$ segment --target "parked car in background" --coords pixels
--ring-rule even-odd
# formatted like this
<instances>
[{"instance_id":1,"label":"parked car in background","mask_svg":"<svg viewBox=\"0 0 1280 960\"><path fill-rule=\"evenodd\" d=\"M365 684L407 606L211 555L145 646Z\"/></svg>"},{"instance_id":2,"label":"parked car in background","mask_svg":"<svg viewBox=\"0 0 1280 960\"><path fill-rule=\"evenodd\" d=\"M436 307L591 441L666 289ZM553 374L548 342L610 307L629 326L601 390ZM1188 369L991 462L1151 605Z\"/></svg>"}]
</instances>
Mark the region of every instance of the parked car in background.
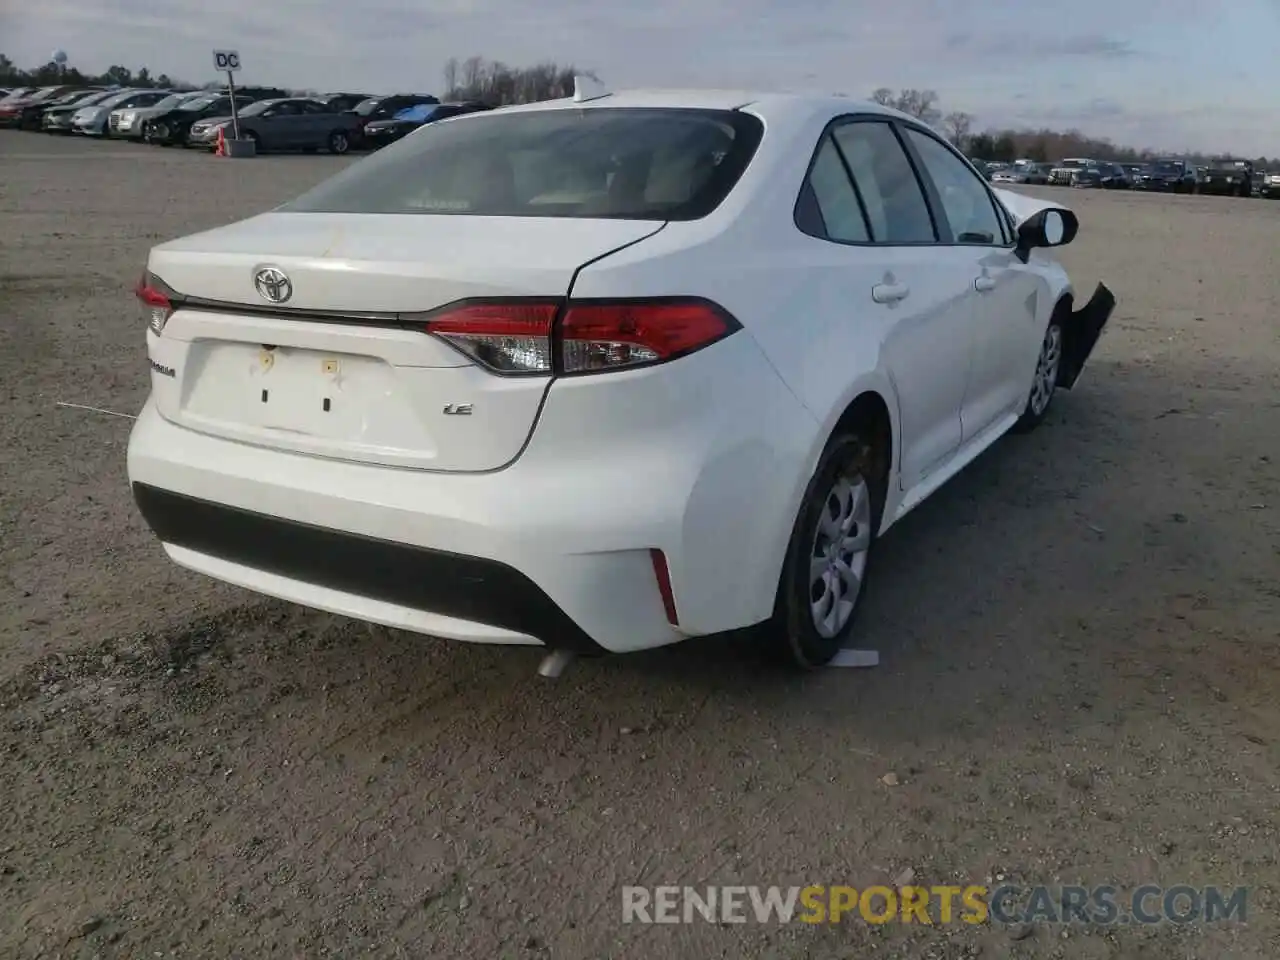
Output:
<instances>
[{"instance_id":1,"label":"parked car in background","mask_svg":"<svg viewBox=\"0 0 1280 960\"><path fill-rule=\"evenodd\" d=\"M369 98L353 108L353 112L360 117L363 124L390 119L407 108L423 104L436 104L440 102L437 96L426 94L414 94L400 93Z\"/></svg>"},{"instance_id":2,"label":"parked car in background","mask_svg":"<svg viewBox=\"0 0 1280 960\"><path fill-rule=\"evenodd\" d=\"M1076 171L1073 178L1072 186L1077 187L1113 190L1118 189L1129 189L1131 181L1124 167L1117 163L1102 161L1092 161L1087 166Z\"/></svg>"},{"instance_id":3,"label":"parked car in background","mask_svg":"<svg viewBox=\"0 0 1280 960\"><path fill-rule=\"evenodd\" d=\"M1047 165L1024 159L1015 161L1012 165L993 173L991 177L991 182L996 183L1034 185L1042 185L1047 183L1048 171Z\"/></svg>"},{"instance_id":4,"label":"parked car in background","mask_svg":"<svg viewBox=\"0 0 1280 960\"><path fill-rule=\"evenodd\" d=\"M982 158L967 158L976 171L988 182L992 182L993 176L989 162Z\"/></svg>"},{"instance_id":5,"label":"parked car in background","mask_svg":"<svg viewBox=\"0 0 1280 960\"><path fill-rule=\"evenodd\" d=\"M422 104L404 109L392 118L365 123L363 130L365 144L372 148L379 148L397 140L425 125L455 116L491 109L488 105L477 102Z\"/></svg>"},{"instance_id":6,"label":"parked car in background","mask_svg":"<svg viewBox=\"0 0 1280 960\"><path fill-rule=\"evenodd\" d=\"M144 142L165 146L180 146L186 144L191 127L196 123L214 117L220 118L229 116L231 109L231 98L224 94L213 93L183 101L178 105L143 120L142 133ZM243 109L256 102L251 95L236 94L236 110Z\"/></svg>"},{"instance_id":7,"label":"parked car in background","mask_svg":"<svg viewBox=\"0 0 1280 960\"><path fill-rule=\"evenodd\" d=\"M1134 188L1139 190L1181 193L1191 193L1195 191L1198 178L1195 166L1187 161L1174 158L1162 158L1154 161L1146 168L1134 184Z\"/></svg>"},{"instance_id":8,"label":"parked car in background","mask_svg":"<svg viewBox=\"0 0 1280 960\"><path fill-rule=\"evenodd\" d=\"M173 93L169 90L143 89L129 89L120 92L91 106L77 110L72 117L71 128L73 133L84 135L105 137L110 135L109 123L113 111L122 108L152 106Z\"/></svg>"},{"instance_id":9,"label":"parked car in background","mask_svg":"<svg viewBox=\"0 0 1280 960\"><path fill-rule=\"evenodd\" d=\"M1251 161L1221 158L1213 160L1206 166L1197 183L1196 192L1201 194L1251 197L1253 193L1253 181L1254 169Z\"/></svg>"},{"instance_id":10,"label":"parked car in background","mask_svg":"<svg viewBox=\"0 0 1280 960\"><path fill-rule=\"evenodd\" d=\"M128 440L128 478L140 513L175 563L268 595L435 636L573 651L634 651L761 625L780 654L801 668L820 668L849 643L881 534L1008 431L1040 424L1058 390L1071 388L1116 305L1111 292L1075 290L1050 250L1075 238L1079 220L1063 207L989 187L942 137L922 122L848 99L658 91L473 114L426 127L271 212L153 247L138 286L152 389Z\"/></svg>"},{"instance_id":11,"label":"parked car in background","mask_svg":"<svg viewBox=\"0 0 1280 960\"><path fill-rule=\"evenodd\" d=\"M313 98L326 105L333 112L344 112L353 111L357 106L370 98L370 94L334 93L329 93ZM280 94L281 97L289 94Z\"/></svg>"},{"instance_id":12,"label":"parked car in background","mask_svg":"<svg viewBox=\"0 0 1280 960\"><path fill-rule=\"evenodd\" d=\"M145 125L147 121L187 102L207 95L202 91L173 93L151 106L136 106L122 107L112 111L108 125L113 136L131 139L142 139Z\"/></svg>"},{"instance_id":13,"label":"parked car in background","mask_svg":"<svg viewBox=\"0 0 1280 960\"><path fill-rule=\"evenodd\" d=\"M1269 199L1275 199L1280 198L1280 172L1270 171L1264 175L1259 187L1259 194L1262 198Z\"/></svg>"},{"instance_id":14,"label":"parked car in background","mask_svg":"<svg viewBox=\"0 0 1280 960\"><path fill-rule=\"evenodd\" d=\"M318 100L311 98L288 98L257 101L239 112L240 138L254 141L257 152L302 150L309 151L325 149L334 154L345 154L362 140L364 123L360 117L350 112L336 112ZM230 115L199 120L190 127L188 145L214 147L220 130L229 132L232 122Z\"/></svg>"},{"instance_id":15,"label":"parked car in background","mask_svg":"<svg viewBox=\"0 0 1280 960\"><path fill-rule=\"evenodd\" d=\"M1047 181L1048 185L1071 186L1074 182L1075 173L1089 166L1093 161L1088 158L1066 158L1059 161L1051 167Z\"/></svg>"},{"instance_id":16,"label":"parked car in background","mask_svg":"<svg viewBox=\"0 0 1280 960\"><path fill-rule=\"evenodd\" d=\"M98 104L116 95L119 91L114 89L96 91L69 105L53 105L44 110L41 117L41 131L48 134L70 134L72 119L79 110Z\"/></svg>"},{"instance_id":17,"label":"parked car in background","mask_svg":"<svg viewBox=\"0 0 1280 960\"><path fill-rule=\"evenodd\" d=\"M84 103L86 99L102 92L101 88L87 87L57 97L26 104L22 107L14 125L23 130L38 131L42 129L44 113L53 108L72 107Z\"/></svg>"},{"instance_id":18,"label":"parked car in background","mask_svg":"<svg viewBox=\"0 0 1280 960\"><path fill-rule=\"evenodd\" d=\"M24 88L19 95L10 95L0 102L0 128L18 126L24 109L29 106L38 104L49 105L62 96L76 91L77 87L68 85L40 87L33 90Z\"/></svg>"}]
</instances>

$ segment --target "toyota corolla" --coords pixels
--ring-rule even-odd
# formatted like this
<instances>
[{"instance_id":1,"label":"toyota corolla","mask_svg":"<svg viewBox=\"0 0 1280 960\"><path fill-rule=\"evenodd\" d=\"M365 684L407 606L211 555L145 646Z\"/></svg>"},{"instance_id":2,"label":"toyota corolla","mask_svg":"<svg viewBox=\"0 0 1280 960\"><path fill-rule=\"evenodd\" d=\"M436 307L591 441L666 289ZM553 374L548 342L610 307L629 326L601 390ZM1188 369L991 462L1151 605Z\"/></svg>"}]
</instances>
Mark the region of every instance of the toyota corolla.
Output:
<instances>
[{"instance_id":1,"label":"toyota corolla","mask_svg":"<svg viewBox=\"0 0 1280 960\"><path fill-rule=\"evenodd\" d=\"M175 563L252 590L353 617L441 637L572 651L627 652L763 624L787 659L806 669L826 664L850 640L880 535L1009 430L1040 424L1057 392L1075 383L1116 302L1103 285L1081 306L1065 273L1045 251L1073 240L1079 223L1069 209L994 189L933 130L902 113L845 99L725 93L608 93L583 82L574 98L442 120L353 166L277 210L152 248L137 294L145 308L152 389L129 440L128 473L139 510Z\"/></svg>"}]
</instances>

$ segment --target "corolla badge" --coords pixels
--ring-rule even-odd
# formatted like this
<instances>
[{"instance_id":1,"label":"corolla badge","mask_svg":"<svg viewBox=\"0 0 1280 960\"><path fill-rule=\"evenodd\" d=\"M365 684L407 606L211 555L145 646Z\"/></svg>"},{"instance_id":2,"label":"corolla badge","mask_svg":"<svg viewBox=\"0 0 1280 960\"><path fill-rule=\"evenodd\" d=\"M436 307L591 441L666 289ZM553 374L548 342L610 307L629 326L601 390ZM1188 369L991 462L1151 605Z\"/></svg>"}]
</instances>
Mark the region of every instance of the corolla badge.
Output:
<instances>
[{"instance_id":1,"label":"corolla badge","mask_svg":"<svg viewBox=\"0 0 1280 960\"><path fill-rule=\"evenodd\" d=\"M283 271L275 267L265 267L257 271L254 276L254 284L257 291L264 299L273 303L283 303L291 298L293 290L291 281Z\"/></svg>"}]
</instances>

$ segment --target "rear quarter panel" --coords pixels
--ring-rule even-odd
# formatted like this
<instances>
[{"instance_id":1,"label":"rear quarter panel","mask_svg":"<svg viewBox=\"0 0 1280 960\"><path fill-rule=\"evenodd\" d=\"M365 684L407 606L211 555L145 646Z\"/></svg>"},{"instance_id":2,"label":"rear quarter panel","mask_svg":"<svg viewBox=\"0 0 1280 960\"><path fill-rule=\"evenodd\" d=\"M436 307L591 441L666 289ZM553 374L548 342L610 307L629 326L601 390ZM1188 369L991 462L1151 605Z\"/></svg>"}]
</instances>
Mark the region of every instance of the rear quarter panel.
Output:
<instances>
[{"instance_id":1,"label":"rear quarter panel","mask_svg":"<svg viewBox=\"0 0 1280 960\"><path fill-rule=\"evenodd\" d=\"M803 428L793 425L789 436L760 435L757 440L771 451L770 482L753 491L758 535L753 546L753 589L767 590L772 597L799 504L829 436L848 404L863 391L875 391L886 401L896 434L898 415L896 398L880 366L877 332L859 325L834 323L815 281L815 242L794 226L793 209L813 149L830 116L771 114L758 152L736 187L717 210L702 220L670 223L660 232L581 271L572 290L575 297L621 297L667 295L699 295L715 301L737 317L787 391L808 414Z\"/></svg>"}]
</instances>

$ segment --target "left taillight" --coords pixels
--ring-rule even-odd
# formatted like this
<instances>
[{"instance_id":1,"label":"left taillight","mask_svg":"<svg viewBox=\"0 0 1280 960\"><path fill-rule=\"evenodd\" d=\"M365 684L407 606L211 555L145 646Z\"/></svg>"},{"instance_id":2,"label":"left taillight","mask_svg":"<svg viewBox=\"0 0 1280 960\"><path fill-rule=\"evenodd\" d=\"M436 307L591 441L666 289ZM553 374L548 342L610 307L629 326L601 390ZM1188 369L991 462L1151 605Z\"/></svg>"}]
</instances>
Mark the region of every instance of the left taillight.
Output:
<instances>
[{"instance_id":1,"label":"left taillight","mask_svg":"<svg viewBox=\"0 0 1280 960\"><path fill-rule=\"evenodd\" d=\"M174 311L175 293L157 277L146 271L139 280L135 290L135 295L145 308L149 327L157 335L161 335L165 325Z\"/></svg>"},{"instance_id":2,"label":"left taillight","mask_svg":"<svg viewBox=\"0 0 1280 960\"><path fill-rule=\"evenodd\" d=\"M442 338L492 372L506 375L555 373L565 375L601 373L663 363L707 347L740 329L738 321L717 305L701 298L663 298L638 300L528 301L471 302L448 308L427 320L426 331Z\"/></svg>"}]
</instances>

